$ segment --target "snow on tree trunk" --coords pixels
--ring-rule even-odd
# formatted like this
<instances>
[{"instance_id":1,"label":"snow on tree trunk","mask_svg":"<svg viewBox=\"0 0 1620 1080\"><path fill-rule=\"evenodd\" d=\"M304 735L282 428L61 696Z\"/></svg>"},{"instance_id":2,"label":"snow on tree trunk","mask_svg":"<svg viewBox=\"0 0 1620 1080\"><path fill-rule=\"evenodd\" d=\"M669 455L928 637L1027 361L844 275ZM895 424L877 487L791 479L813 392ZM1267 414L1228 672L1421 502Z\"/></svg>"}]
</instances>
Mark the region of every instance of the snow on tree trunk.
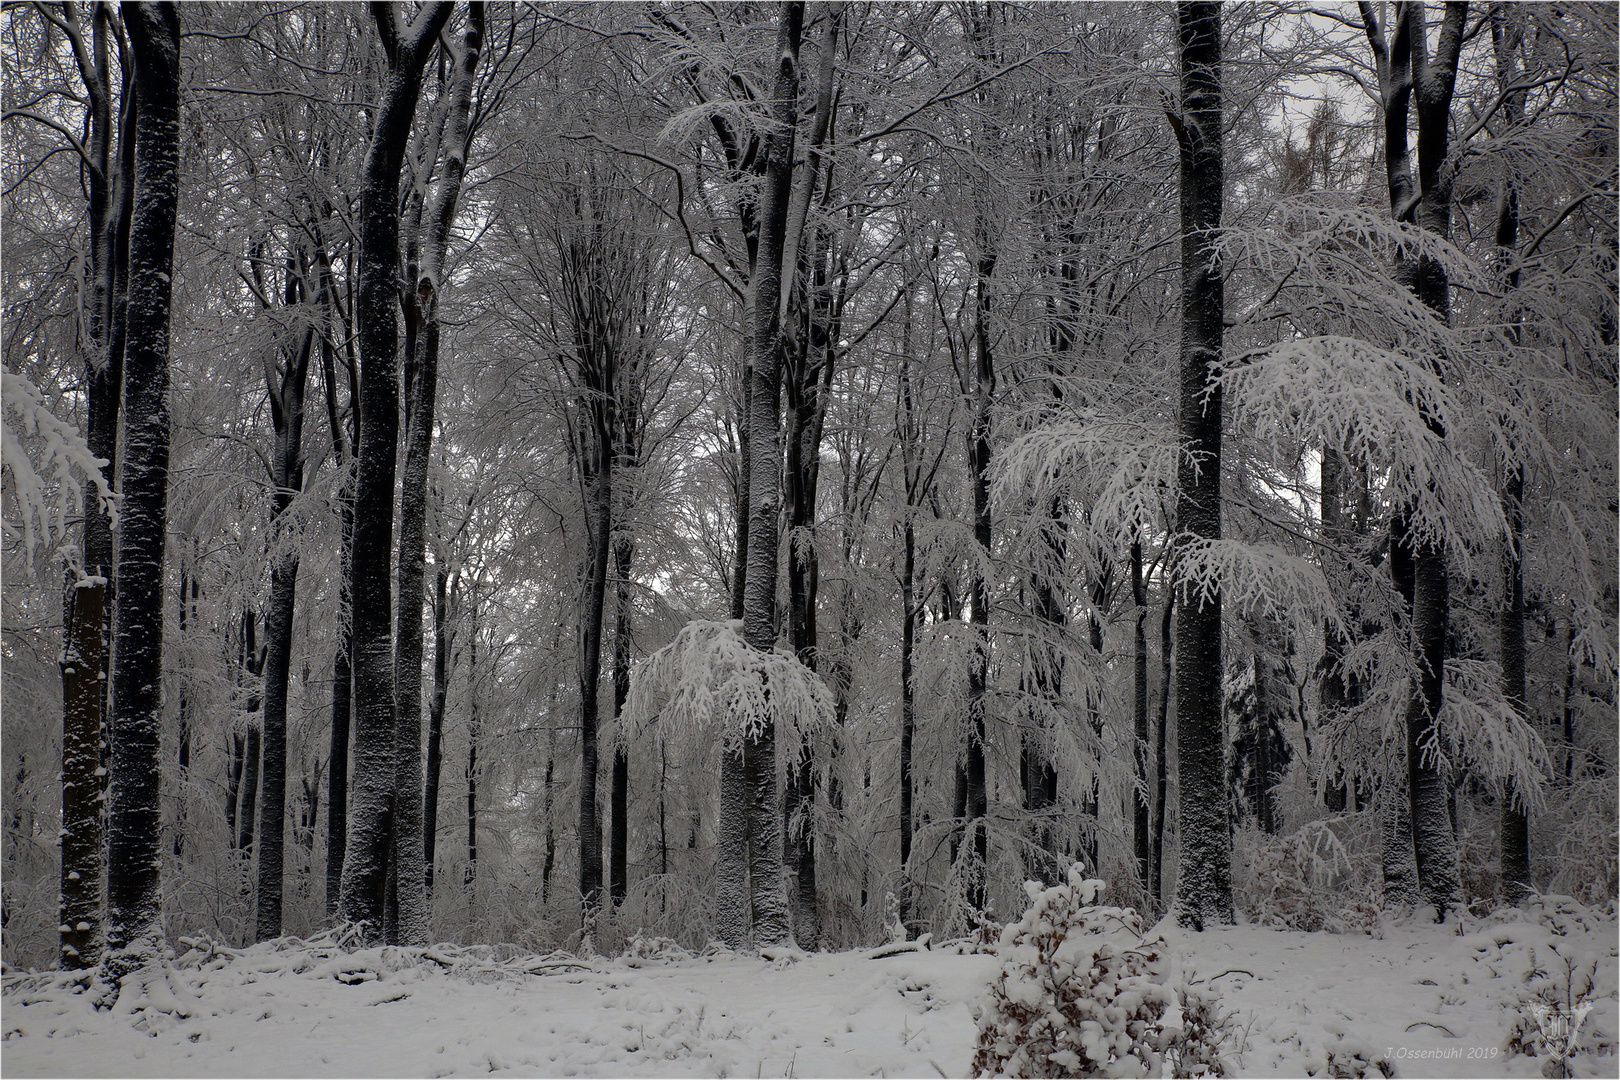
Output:
<instances>
[{"instance_id":1,"label":"snow on tree trunk","mask_svg":"<svg viewBox=\"0 0 1620 1080\"><path fill-rule=\"evenodd\" d=\"M180 53L178 13L173 3L139 3L122 8L136 66L133 85L137 103L134 187L129 246L129 281L123 390L124 452L119 471L122 506L115 558L118 593L114 609L108 844L108 948L101 964L108 983L162 955L160 757L166 491L169 460L169 339L174 236L178 191Z\"/></svg>"},{"instance_id":2,"label":"snow on tree trunk","mask_svg":"<svg viewBox=\"0 0 1620 1080\"><path fill-rule=\"evenodd\" d=\"M442 172L425 215L425 233L420 242L421 263L406 307L418 318L412 353L406 362L407 406L405 452L400 491L400 524L394 669L397 706L395 800L392 855L398 902L398 943L423 947L429 943L431 914L423 820L422 725L423 610L426 536L427 478L436 405L444 268L451 229L456 215L468 151L473 80L482 45L485 5L472 3L459 48L453 51L454 74L441 140Z\"/></svg>"},{"instance_id":3,"label":"snow on tree trunk","mask_svg":"<svg viewBox=\"0 0 1620 1080\"><path fill-rule=\"evenodd\" d=\"M1183 535L1206 541L1221 538L1221 468L1222 394L1214 375L1223 355L1224 284L1216 245L1221 225L1223 190L1221 70L1222 54L1221 15L1218 3L1181 3L1177 5L1181 64L1181 109L1176 125L1180 151L1182 318L1180 414L1184 448L1177 468L1177 528ZM1176 615L1175 663L1181 840L1177 890L1178 917L1182 925L1197 929L1234 920L1230 876L1231 851L1225 786L1222 684L1221 601L1219 589L1185 595Z\"/></svg>"},{"instance_id":4,"label":"snow on tree trunk","mask_svg":"<svg viewBox=\"0 0 1620 1080\"><path fill-rule=\"evenodd\" d=\"M353 552L354 777L338 915L343 921L361 924L367 942L381 939L394 811L396 711L394 663L390 621L393 596L389 578L399 413L397 338L399 234L399 178L426 61L454 5L442 0L424 6L403 33L396 27L391 6L373 6L386 63L359 199L357 289L355 316L361 371Z\"/></svg>"},{"instance_id":5,"label":"snow on tree trunk","mask_svg":"<svg viewBox=\"0 0 1620 1080\"><path fill-rule=\"evenodd\" d=\"M426 756L422 838L426 893L430 906L434 896L436 838L442 767L442 737L444 716L447 701L452 633L450 625L448 570L441 560L436 573L434 600L434 626L433 693L430 700Z\"/></svg>"},{"instance_id":6,"label":"snow on tree trunk","mask_svg":"<svg viewBox=\"0 0 1620 1080\"><path fill-rule=\"evenodd\" d=\"M61 663L63 706L59 936L61 967L93 967L100 955L102 926L101 896L104 826L100 768L107 723L109 605L113 594L114 552L111 520L93 478L86 478L82 497L83 521L80 573L69 572L63 607L64 642ZM86 171L91 241L86 275L91 287L85 310L86 443L91 455L105 461L101 474L110 480L115 470L125 331L122 296L127 285L126 247L131 208L134 132L127 124L117 124L109 71L112 7L99 5L94 10L91 49L76 53L88 103L89 131L84 146L98 168ZM77 29L76 7L64 9L63 18Z\"/></svg>"},{"instance_id":7,"label":"snow on tree trunk","mask_svg":"<svg viewBox=\"0 0 1620 1080\"><path fill-rule=\"evenodd\" d=\"M350 746L352 704L352 611L351 592L352 572L351 543L354 519L352 473L342 481L338 495L340 522L340 549L338 623L338 646L334 654L329 743L327 858L325 882L326 911L329 917L337 917L347 837ZM343 460L344 469L353 469L353 460ZM330 384L331 372L328 368L327 379Z\"/></svg>"},{"instance_id":8,"label":"snow on tree trunk","mask_svg":"<svg viewBox=\"0 0 1620 1080\"><path fill-rule=\"evenodd\" d=\"M263 797L260 803L258 876L256 902L256 941L278 937L282 934L284 825L287 757L287 702L299 557L297 548L280 528L293 499L303 489L303 428L308 367L315 339L314 327L306 330L298 347L288 352L278 372L267 370L275 443L272 465L271 564L269 606L266 616L266 652L263 676ZM288 303L297 300L294 284L288 283Z\"/></svg>"},{"instance_id":9,"label":"snow on tree trunk","mask_svg":"<svg viewBox=\"0 0 1620 1080\"><path fill-rule=\"evenodd\" d=\"M766 169L759 211L760 235L758 256L750 287L753 322L749 345L749 519L743 613L744 633L750 647L764 653L774 649L781 489L781 377L783 344L780 311L784 247L793 165L794 134L798 117L798 54L803 25L804 3L790 0L782 5L776 80L772 93L775 128L765 141ZM782 811L777 792L775 726L768 720L744 739L743 753L747 792L749 895L756 942L764 947L791 941L782 855Z\"/></svg>"},{"instance_id":10,"label":"snow on tree trunk","mask_svg":"<svg viewBox=\"0 0 1620 1080\"><path fill-rule=\"evenodd\" d=\"M1408 761L1414 846L1420 888L1441 917L1461 900L1457 843L1450 811L1449 783L1438 758L1438 722L1443 705L1444 675L1450 610L1447 553L1439 538L1421 537L1414 545L1415 586L1412 633L1419 661L1419 686L1408 708ZM1451 239L1451 167L1447 163L1451 109L1459 53L1466 24L1467 3L1448 3L1434 54L1429 56L1422 5L1409 5L1418 134L1419 225L1439 239ZM1445 326L1452 322L1447 268L1427 253L1417 262L1416 293ZM1438 418L1430 414L1424 419L1437 438L1446 434Z\"/></svg>"}]
</instances>

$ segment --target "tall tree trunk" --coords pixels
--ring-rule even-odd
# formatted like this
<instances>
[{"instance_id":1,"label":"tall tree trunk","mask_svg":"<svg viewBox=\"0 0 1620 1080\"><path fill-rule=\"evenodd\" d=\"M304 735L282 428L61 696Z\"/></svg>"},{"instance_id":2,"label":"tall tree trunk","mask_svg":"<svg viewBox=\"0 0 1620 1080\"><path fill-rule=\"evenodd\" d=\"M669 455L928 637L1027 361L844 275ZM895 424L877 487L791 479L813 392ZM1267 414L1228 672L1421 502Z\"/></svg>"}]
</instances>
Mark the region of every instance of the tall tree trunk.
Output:
<instances>
[{"instance_id":1,"label":"tall tree trunk","mask_svg":"<svg viewBox=\"0 0 1620 1080\"><path fill-rule=\"evenodd\" d=\"M1503 696L1529 722L1526 670L1525 602L1523 585L1525 468L1510 450L1501 499L1509 527L1504 556L1504 577L1506 600L1500 615L1500 644ZM1500 876L1507 901L1519 905L1532 893L1528 812L1511 776L1504 781L1500 812ZM1507 320L1509 340L1517 347L1522 342L1522 315L1514 298L1520 283L1519 269L1515 264L1519 225L1518 193L1510 173L1500 196L1494 239L1503 270L1503 287L1513 307ZM1526 91L1513 89L1517 66L1515 58L1522 42L1522 28L1504 9L1496 8L1491 15L1498 84L1504 96L1503 110L1506 126L1515 128L1522 117Z\"/></svg>"},{"instance_id":2,"label":"tall tree trunk","mask_svg":"<svg viewBox=\"0 0 1620 1080\"><path fill-rule=\"evenodd\" d=\"M429 709L429 715L423 819L423 844L426 893L430 906L433 898L438 807L442 768L442 736L451 664L450 653L453 637L449 604L448 569L441 560L436 573L434 607L434 687Z\"/></svg>"},{"instance_id":3,"label":"tall tree trunk","mask_svg":"<svg viewBox=\"0 0 1620 1080\"><path fill-rule=\"evenodd\" d=\"M236 846L245 868L251 864L254 842L258 796L261 779L262 749L262 720L250 717L245 737L244 762L237 815L238 834L236 840Z\"/></svg>"},{"instance_id":4,"label":"tall tree trunk","mask_svg":"<svg viewBox=\"0 0 1620 1080\"><path fill-rule=\"evenodd\" d=\"M479 751L482 735L480 700L477 687L478 630L475 611L474 619L469 627L468 656L469 686L469 714L468 755L464 776L466 784L466 861L463 883L468 895L469 911L469 922L476 926L478 846L477 838L478 808L477 792L479 775ZM551 764L549 760L546 781L547 802L550 802L550 778ZM544 898L545 880L543 876L542 893ZM548 872L551 853L548 849Z\"/></svg>"},{"instance_id":5,"label":"tall tree trunk","mask_svg":"<svg viewBox=\"0 0 1620 1080\"><path fill-rule=\"evenodd\" d=\"M1166 588L1165 604L1160 623L1160 692L1155 729L1155 788L1152 832L1151 894L1159 911L1165 910L1165 895L1163 878L1164 860L1164 838L1166 829L1169 764L1168 735L1168 716L1173 687L1173 643L1172 632L1175 607L1175 589Z\"/></svg>"},{"instance_id":6,"label":"tall tree trunk","mask_svg":"<svg viewBox=\"0 0 1620 1080\"><path fill-rule=\"evenodd\" d=\"M354 519L352 459L343 463L350 472L342 483L338 495L341 536L340 543L338 647L334 653L328 776L328 826L327 833L326 906L328 917L337 918L347 837L350 742L352 703L352 568L351 543Z\"/></svg>"},{"instance_id":7,"label":"tall tree trunk","mask_svg":"<svg viewBox=\"0 0 1620 1080\"><path fill-rule=\"evenodd\" d=\"M1414 596L1412 630L1420 671L1418 692L1412 695L1407 715L1408 766L1414 848L1420 888L1440 917L1460 902L1461 894L1456 838L1450 812L1447 778L1436 758L1420 749L1434 741L1442 707L1449 612L1448 556L1439 538L1422 537L1414 545ZM1448 3L1435 54L1429 57L1421 3L1409 5L1418 133L1419 225L1441 240L1451 238L1451 182L1446 161L1457 62L1466 23L1467 3ZM1447 326L1451 321L1448 274L1442 262L1425 254L1417 262L1417 296ZM1436 437L1446 437L1438 416L1426 414L1424 420Z\"/></svg>"},{"instance_id":8,"label":"tall tree trunk","mask_svg":"<svg viewBox=\"0 0 1620 1080\"><path fill-rule=\"evenodd\" d=\"M1374 6L1365 0L1359 6L1377 68L1383 119L1386 180L1392 215L1397 223L1413 223L1416 202L1410 159L1408 128L1412 89L1412 24L1410 3L1398 5L1388 35L1380 24ZM1410 772L1404 740L1396 751L1401 792L1396 792L1396 774L1385 775L1379 797L1384 898L1387 903L1411 904L1419 898L1411 833L1410 801L1406 791ZM1414 585L1412 553L1406 541L1406 510L1397 508L1390 523L1389 561L1391 576L1409 614L1413 611ZM1416 268L1410 257L1397 254L1392 268L1395 279L1409 288L1416 288Z\"/></svg>"},{"instance_id":9,"label":"tall tree trunk","mask_svg":"<svg viewBox=\"0 0 1620 1080\"><path fill-rule=\"evenodd\" d=\"M64 641L60 665L63 702L59 935L59 965L70 970L95 966L101 949L103 850L102 755L107 726L108 627L115 561L110 519L94 481L85 480L80 574L69 573L63 604ZM87 410L86 441L93 456L106 460L102 475L109 482L114 481L125 334L123 293L127 285L126 253L132 202L135 97L126 86L118 96L124 115L115 110L110 60L113 8L99 4L94 8L90 49L75 52L87 99L89 125L85 147L96 168L86 170L91 238L85 274L91 285L82 329ZM62 16L77 27L76 6L68 6Z\"/></svg>"},{"instance_id":10,"label":"tall tree trunk","mask_svg":"<svg viewBox=\"0 0 1620 1080\"><path fill-rule=\"evenodd\" d=\"M460 48L454 53L454 69L440 151L445 160L431 203L424 206L425 234L419 240L419 268L407 306L414 317L415 333L406 367L407 415L400 497L400 526L394 667L397 726L395 736L395 800L392 854L398 899L398 943L423 947L429 943L431 912L423 826L422 719L423 608L425 567L427 480L435 412L445 258L461 190L469 144L473 80L483 41L484 3L471 2Z\"/></svg>"},{"instance_id":11,"label":"tall tree trunk","mask_svg":"<svg viewBox=\"0 0 1620 1080\"><path fill-rule=\"evenodd\" d=\"M129 283L123 389L124 453L119 465L121 518L114 563L118 588L113 621L110 799L108 822L108 926L103 970L109 983L163 954L160 875L161 704L166 506L170 436L168 406L171 279L178 189L179 125L179 18L173 3L129 3L121 9L135 60L136 134L133 206L129 245Z\"/></svg>"},{"instance_id":12,"label":"tall tree trunk","mask_svg":"<svg viewBox=\"0 0 1620 1080\"><path fill-rule=\"evenodd\" d=\"M782 5L777 48L777 72L772 94L775 130L765 138L766 171L760 205L760 239L755 271L749 283L754 317L750 341L749 438L750 476L747 560L743 620L747 645L764 653L774 648L781 478L781 374L783 346L780 304L782 296L785 246L799 96L798 55L803 26L804 3L790 0ZM775 728L768 720L757 733L744 737L743 755L748 787L749 888L755 937L760 946L773 946L791 942L782 855L782 810L777 793Z\"/></svg>"},{"instance_id":13,"label":"tall tree trunk","mask_svg":"<svg viewBox=\"0 0 1620 1080\"><path fill-rule=\"evenodd\" d=\"M1220 4L1178 3L1181 83L1180 115L1176 125L1180 151L1182 319L1180 412L1183 447L1177 474L1177 529L1184 535L1203 542L1221 539L1222 394L1216 377L1223 349L1224 283L1217 245L1222 217L1223 187L1221 70L1222 41ZM1234 920L1229 867L1231 854L1225 779L1222 684L1221 597L1218 590L1184 596L1176 617L1175 663L1180 809L1180 861L1177 886L1178 919L1193 930Z\"/></svg>"},{"instance_id":14,"label":"tall tree trunk","mask_svg":"<svg viewBox=\"0 0 1620 1080\"><path fill-rule=\"evenodd\" d=\"M1321 452L1319 496L1319 515L1322 536L1330 548L1345 543L1346 531L1343 526L1343 480L1345 456L1334 440L1325 440ZM1321 719L1323 723L1332 723L1347 705L1350 697L1343 661L1349 644L1342 631L1330 624L1323 624L1324 649L1320 667ZM1321 798L1329 812L1340 813L1346 809L1348 801L1347 786L1341 774L1317 776ZM1330 549L1323 554L1323 561L1336 560Z\"/></svg>"},{"instance_id":15,"label":"tall tree trunk","mask_svg":"<svg viewBox=\"0 0 1620 1080\"><path fill-rule=\"evenodd\" d=\"M916 547L914 526L909 512L903 526L901 594L901 732L899 754L899 782L900 876L899 919L910 935L914 930L916 897L911 863L913 852L915 782L913 760L916 723L914 660L918 607L916 603Z\"/></svg>"},{"instance_id":16,"label":"tall tree trunk","mask_svg":"<svg viewBox=\"0 0 1620 1080\"><path fill-rule=\"evenodd\" d=\"M1133 729L1135 738L1136 794L1133 803L1133 845L1140 881L1145 894L1150 889L1152 852L1151 821L1152 793L1150 781L1152 764L1148 711L1148 661L1145 623L1148 611L1147 603L1148 595L1140 539L1133 541L1130 551L1132 599L1136 608L1133 642Z\"/></svg>"},{"instance_id":17,"label":"tall tree trunk","mask_svg":"<svg viewBox=\"0 0 1620 1080\"><path fill-rule=\"evenodd\" d=\"M403 33L395 24L392 5L372 5L387 65L361 183L355 317L361 364L360 421L353 540L353 657L355 706L354 785L339 903L340 919L361 925L365 941L378 942L383 928L397 766L395 750L397 723L393 645L389 626L393 599L389 573L393 534L393 508L399 419L397 337L399 242L399 178L427 58L453 7L444 0L425 4Z\"/></svg>"},{"instance_id":18,"label":"tall tree trunk","mask_svg":"<svg viewBox=\"0 0 1620 1080\"><path fill-rule=\"evenodd\" d=\"M615 595L613 672L613 716L616 724L621 721L630 686L631 646L630 627L631 603L630 575L635 543L628 534L620 534L614 539ZM614 748L610 793L610 903L615 906L623 904L628 894L628 812L629 808L628 775L629 769L625 732L621 729ZM620 468L626 471L633 466L621 452Z\"/></svg>"},{"instance_id":19,"label":"tall tree trunk","mask_svg":"<svg viewBox=\"0 0 1620 1080\"><path fill-rule=\"evenodd\" d=\"M266 652L263 673L263 798L260 806L256 941L280 936L282 928L283 866L286 770L286 720L296 582L299 563L298 551L280 532L279 525L303 483L302 435L306 379L314 332L306 332L299 348L288 357L280 376L280 386L270 386L276 446L272 461L271 572L269 606L266 616Z\"/></svg>"}]
</instances>

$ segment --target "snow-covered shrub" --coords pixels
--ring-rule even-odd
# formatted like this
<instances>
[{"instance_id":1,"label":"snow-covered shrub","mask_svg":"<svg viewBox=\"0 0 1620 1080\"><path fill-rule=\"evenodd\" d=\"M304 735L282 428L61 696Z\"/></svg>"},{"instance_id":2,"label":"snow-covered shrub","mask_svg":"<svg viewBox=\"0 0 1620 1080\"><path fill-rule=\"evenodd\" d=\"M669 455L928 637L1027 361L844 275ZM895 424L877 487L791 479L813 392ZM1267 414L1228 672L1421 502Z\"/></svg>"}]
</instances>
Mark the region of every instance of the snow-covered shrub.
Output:
<instances>
[{"instance_id":1,"label":"snow-covered shrub","mask_svg":"<svg viewBox=\"0 0 1620 1080\"><path fill-rule=\"evenodd\" d=\"M662 963L690 959L693 954L671 938L656 935L645 936L638 931L629 941L619 955L631 967L638 967L651 963Z\"/></svg>"},{"instance_id":2,"label":"snow-covered shrub","mask_svg":"<svg viewBox=\"0 0 1620 1080\"><path fill-rule=\"evenodd\" d=\"M1234 1027L1232 1014L1219 1006L1218 995L1195 986L1183 985L1176 990L1180 1005L1179 1026L1170 1016L1165 1020L1166 1037L1164 1054L1170 1075L1176 1077L1221 1077L1232 1075L1227 1060L1227 1053L1233 1040Z\"/></svg>"},{"instance_id":3,"label":"snow-covered shrub","mask_svg":"<svg viewBox=\"0 0 1620 1080\"><path fill-rule=\"evenodd\" d=\"M1167 982L1171 964L1163 937L1145 934L1140 916L1134 910L1094 904L1105 883L1085 877L1078 863L1070 869L1067 882L1042 890L1033 881L1024 886L1032 902L1021 918L1002 929L998 951L1005 959L992 985L989 1005L978 1011L979 1038L973 1066L977 1076L1059 1077L1160 1075L1168 1014L1176 1000Z\"/></svg>"},{"instance_id":4,"label":"snow-covered shrub","mask_svg":"<svg viewBox=\"0 0 1620 1080\"><path fill-rule=\"evenodd\" d=\"M1375 933L1379 924L1378 908L1369 900L1366 872L1328 821L1311 822L1288 836L1270 836L1253 829L1240 830L1234 840L1234 899L1249 923L1308 932Z\"/></svg>"},{"instance_id":5,"label":"snow-covered shrub","mask_svg":"<svg viewBox=\"0 0 1620 1080\"><path fill-rule=\"evenodd\" d=\"M1377 1076L1392 1077L1395 1073L1394 1067L1365 1040L1354 1036L1341 1027L1329 1024L1328 1028L1329 1038L1319 1057L1309 1063L1306 1070L1308 1076L1326 1078L1361 1078Z\"/></svg>"}]
</instances>

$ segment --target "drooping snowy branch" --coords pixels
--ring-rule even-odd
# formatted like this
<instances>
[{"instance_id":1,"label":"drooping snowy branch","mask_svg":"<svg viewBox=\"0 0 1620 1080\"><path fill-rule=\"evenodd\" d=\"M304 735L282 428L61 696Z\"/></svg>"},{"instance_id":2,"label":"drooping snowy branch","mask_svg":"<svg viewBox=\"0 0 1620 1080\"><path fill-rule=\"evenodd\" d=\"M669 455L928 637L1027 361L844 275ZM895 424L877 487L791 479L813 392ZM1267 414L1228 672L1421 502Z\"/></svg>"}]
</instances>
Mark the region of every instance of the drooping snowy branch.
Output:
<instances>
[{"instance_id":1,"label":"drooping snowy branch","mask_svg":"<svg viewBox=\"0 0 1620 1080\"><path fill-rule=\"evenodd\" d=\"M1348 336L1326 335L1283 341L1245 364L1230 367L1221 375L1231 409L1240 410L1259 436L1277 439L1331 439L1353 458L1365 460L1386 474L1389 493L1410 506L1410 531L1422 540L1439 540L1461 555L1473 542L1501 535L1506 528L1499 499L1486 472L1460 454L1456 442L1438 436L1425 418L1430 416L1446 431L1462 425L1462 413L1449 389L1423 363L1403 353Z\"/></svg>"},{"instance_id":2,"label":"drooping snowy branch","mask_svg":"<svg viewBox=\"0 0 1620 1080\"><path fill-rule=\"evenodd\" d=\"M115 515L115 498L100 469L109 462L94 455L77 427L52 415L40 390L27 377L0 368L0 440L0 454L10 502L0 524L6 538L22 538L26 562L31 574L35 550L41 545L49 547L66 541L69 519L83 511L83 494L75 473L93 482L102 506ZM29 444L38 450L38 460L29 454ZM78 571L77 559L70 558Z\"/></svg>"},{"instance_id":3,"label":"drooping snowy branch","mask_svg":"<svg viewBox=\"0 0 1620 1080\"><path fill-rule=\"evenodd\" d=\"M779 647L767 653L751 648L743 638L741 620L693 620L681 629L671 643L640 662L633 672L624 717L630 725L646 724L656 716L662 724L695 732L719 733L728 745L761 732L767 724L801 735L831 722L834 698L824 682L790 652Z\"/></svg>"}]
</instances>

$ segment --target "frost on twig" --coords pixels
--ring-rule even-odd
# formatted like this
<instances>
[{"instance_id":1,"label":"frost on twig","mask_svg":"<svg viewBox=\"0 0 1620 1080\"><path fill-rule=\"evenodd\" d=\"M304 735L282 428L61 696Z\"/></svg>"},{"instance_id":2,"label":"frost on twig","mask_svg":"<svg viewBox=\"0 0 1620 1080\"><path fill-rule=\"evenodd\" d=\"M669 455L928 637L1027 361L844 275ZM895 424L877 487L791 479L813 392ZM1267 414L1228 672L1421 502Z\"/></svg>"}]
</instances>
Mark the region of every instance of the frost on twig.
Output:
<instances>
[{"instance_id":1,"label":"frost on twig","mask_svg":"<svg viewBox=\"0 0 1620 1080\"><path fill-rule=\"evenodd\" d=\"M759 734L770 724L780 731L802 735L830 722L834 699L824 682L789 651L779 647L765 653L746 644L740 620L717 621L695 620L683 627L671 643L640 662L634 670L624 716L630 725L644 724L657 717L664 726L698 732L719 732L728 745Z\"/></svg>"},{"instance_id":2,"label":"frost on twig","mask_svg":"<svg viewBox=\"0 0 1620 1080\"><path fill-rule=\"evenodd\" d=\"M29 573L33 571L33 556L38 545L56 546L66 539L69 520L83 511L81 486L72 474L76 471L94 484L103 507L114 513L114 496L100 469L109 462L94 455L76 426L51 414L40 390L27 377L0 368L0 471L10 482L6 486L6 513L0 516L0 530L9 539L21 538ZM38 460L29 454L30 445L38 450Z\"/></svg>"}]
</instances>

